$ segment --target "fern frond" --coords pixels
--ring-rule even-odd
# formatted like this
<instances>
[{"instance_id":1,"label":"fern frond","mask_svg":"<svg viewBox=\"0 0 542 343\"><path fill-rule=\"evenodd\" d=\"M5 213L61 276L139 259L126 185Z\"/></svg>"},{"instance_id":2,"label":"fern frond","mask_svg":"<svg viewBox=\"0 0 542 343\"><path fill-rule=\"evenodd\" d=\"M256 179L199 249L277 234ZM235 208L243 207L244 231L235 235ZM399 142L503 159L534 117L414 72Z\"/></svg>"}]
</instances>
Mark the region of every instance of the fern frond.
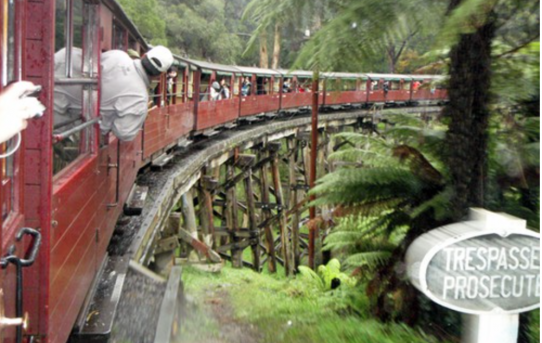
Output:
<instances>
[{"instance_id":1,"label":"fern frond","mask_svg":"<svg viewBox=\"0 0 542 343\"><path fill-rule=\"evenodd\" d=\"M367 267L371 269L376 268L385 264L391 256L391 252L387 251L373 251L371 252L363 252L352 255L345 260L344 264L353 267Z\"/></svg>"},{"instance_id":2,"label":"fern frond","mask_svg":"<svg viewBox=\"0 0 542 343\"><path fill-rule=\"evenodd\" d=\"M322 291L326 290L325 289L325 284L318 274L311 269L307 267L303 266L299 266L298 269L302 277L308 282L316 288Z\"/></svg>"}]
</instances>

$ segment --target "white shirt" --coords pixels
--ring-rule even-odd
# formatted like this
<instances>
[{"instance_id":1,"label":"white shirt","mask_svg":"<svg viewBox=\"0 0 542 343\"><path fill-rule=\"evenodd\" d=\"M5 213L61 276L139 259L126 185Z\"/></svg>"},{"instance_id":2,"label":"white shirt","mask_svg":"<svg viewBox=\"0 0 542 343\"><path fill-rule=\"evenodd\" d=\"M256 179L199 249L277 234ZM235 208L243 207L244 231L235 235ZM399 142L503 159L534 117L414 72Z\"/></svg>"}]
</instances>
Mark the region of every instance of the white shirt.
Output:
<instances>
[{"instance_id":1,"label":"white shirt","mask_svg":"<svg viewBox=\"0 0 542 343\"><path fill-rule=\"evenodd\" d=\"M149 98L148 91L150 84L150 79L144 70L140 60L132 60L125 51L115 50L105 52L101 56L101 104L100 111L102 118L100 126L102 133L106 133L111 130L120 140L127 141L133 140L143 125L148 112L148 104Z\"/></svg>"},{"instance_id":2,"label":"white shirt","mask_svg":"<svg viewBox=\"0 0 542 343\"><path fill-rule=\"evenodd\" d=\"M140 60L133 60L122 50L111 50L101 54L101 89L100 114L103 118L100 122L100 127L103 134L112 131L114 135L123 141L130 141L134 139L143 125L147 115L149 98L148 91L150 80L143 68ZM55 125L82 116L82 85L63 85L54 87L55 97L54 102ZM74 78L81 77L82 53L80 48L72 48L72 74ZM55 54L55 77L65 78L65 47Z\"/></svg>"}]
</instances>

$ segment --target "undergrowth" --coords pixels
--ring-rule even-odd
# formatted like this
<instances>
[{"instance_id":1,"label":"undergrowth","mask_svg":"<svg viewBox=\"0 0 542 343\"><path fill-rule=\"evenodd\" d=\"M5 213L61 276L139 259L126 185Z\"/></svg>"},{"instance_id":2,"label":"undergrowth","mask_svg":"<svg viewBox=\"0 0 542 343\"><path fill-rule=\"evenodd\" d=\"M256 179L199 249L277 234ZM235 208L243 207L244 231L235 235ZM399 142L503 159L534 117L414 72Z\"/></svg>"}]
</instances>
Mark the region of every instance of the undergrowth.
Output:
<instances>
[{"instance_id":1,"label":"undergrowth","mask_svg":"<svg viewBox=\"0 0 542 343\"><path fill-rule=\"evenodd\" d=\"M198 301L203 302L210 289L222 288L229 293L236 320L255 325L263 337L263 342L313 343L374 342L390 343L394 342L425 343L438 342L435 338L425 335L421 330L394 323L384 324L372 319L368 311L368 300L362 287L356 286L346 280L336 289L329 290L329 271L322 274L322 282L317 281L315 275L303 274L294 279L286 279L279 270L278 274L256 273L248 269L234 269L226 266L220 273L214 274L206 273L187 267L183 271L184 290ZM337 278L344 278L339 274Z\"/></svg>"}]
</instances>

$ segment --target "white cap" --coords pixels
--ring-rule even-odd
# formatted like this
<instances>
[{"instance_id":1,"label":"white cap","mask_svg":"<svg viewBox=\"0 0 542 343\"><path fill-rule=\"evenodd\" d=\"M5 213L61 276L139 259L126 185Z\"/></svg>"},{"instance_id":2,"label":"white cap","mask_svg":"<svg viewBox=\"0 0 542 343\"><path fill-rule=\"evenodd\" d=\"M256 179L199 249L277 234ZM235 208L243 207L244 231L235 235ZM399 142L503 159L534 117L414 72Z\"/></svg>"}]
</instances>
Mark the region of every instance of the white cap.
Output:
<instances>
[{"instance_id":1,"label":"white cap","mask_svg":"<svg viewBox=\"0 0 542 343\"><path fill-rule=\"evenodd\" d=\"M161 72L166 72L170 68L173 63L173 56L170 50L162 45L154 47L146 53L146 56L151 63L155 68Z\"/></svg>"}]
</instances>

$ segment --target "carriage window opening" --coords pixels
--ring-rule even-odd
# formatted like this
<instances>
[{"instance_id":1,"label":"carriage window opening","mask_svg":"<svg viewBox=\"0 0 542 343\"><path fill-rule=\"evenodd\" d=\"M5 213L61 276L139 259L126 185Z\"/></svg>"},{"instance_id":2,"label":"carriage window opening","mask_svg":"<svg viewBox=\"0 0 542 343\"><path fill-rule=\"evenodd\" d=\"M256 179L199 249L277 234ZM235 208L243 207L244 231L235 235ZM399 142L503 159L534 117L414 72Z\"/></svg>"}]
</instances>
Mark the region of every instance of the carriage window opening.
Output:
<instances>
[{"instance_id":1,"label":"carriage window opening","mask_svg":"<svg viewBox=\"0 0 542 343\"><path fill-rule=\"evenodd\" d=\"M365 80L361 80L359 86L359 90L362 91L366 91L367 89L367 81Z\"/></svg>"},{"instance_id":2,"label":"carriage window opening","mask_svg":"<svg viewBox=\"0 0 542 343\"><path fill-rule=\"evenodd\" d=\"M295 85L295 91L301 93L310 91L310 80L305 78L297 78Z\"/></svg>"},{"instance_id":3,"label":"carriage window opening","mask_svg":"<svg viewBox=\"0 0 542 343\"><path fill-rule=\"evenodd\" d=\"M15 62L17 54L16 45L16 33L15 0L2 0L3 7L1 11L2 15L3 34L1 51L2 55L1 62L2 60L1 72L2 86L5 86L16 79ZM16 172L17 160L21 154L19 152L9 157L0 160L0 189L2 202L0 205L1 222L5 222L10 214L17 211L17 196L18 192L16 190L19 179ZM13 148L17 138L14 138L0 145L0 153L4 153Z\"/></svg>"},{"instance_id":4,"label":"carriage window opening","mask_svg":"<svg viewBox=\"0 0 542 343\"><path fill-rule=\"evenodd\" d=\"M332 80L329 80L328 85L328 91L340 91L342 86L342 83L340 79L336 79Z\"/></svg>"},{"instance_id":5,"label":"carriage window opening","mask_svg":"<svg viewBox=\"0 0 542 343\"><path fill-rule=\"evenodd\" d=\"M182 92L181 93L182 86L182 82L180 83L178 82L179 78L179 74L176 67L171 67L168 71L166 75L166 101L167 105L171 105L182 102ZM181 99L176 99L180 97Z\"/></svg>"},{"instance_id":6,"label":"carriage window opening","mask_svg":"<svg viewBox=\"0 0 542 343\"><path fill-rule=\"evenodd\" d=\"M346 91L355 91L356 89L356 87L357 81L353 79L346 79L348 80L343 80L343 90Z\"/></svg>"},{"instance_id":7,"label":"carriage window opening","mask_svg":"<svg viewBox=\"0 0 542 343\"><path fill-rule=\"evenodd\" d=\"M82 47L83 45L83 1L79 0L75 0L73 3L73 12L72 16L73 26L73 47Z\"/></svg>"},{"instance_id":8,"label":"carriage window opening","mask_svg":"<svg viewBox=\"0 0 542 343\"><path fill-rule=\"evenodd\" d=\"M275 75L273 82L273 92L274 94L278 94L280 91L280 87L281 81L280 77L276 76Z\"/></svg>"},{"instance_id":9,"label":"carriage window opening","mask_svg":"<svg viewBox=\"0 0 542 343\"><path fill-rule=\"evenodd\" d=\"M136 50L134 51L139 51L138 43L137 42L135 38L131 35L129 35L128 38L128 48L131 49Z\"/></svg>"},{"instance_id":10,"label":"carriage window opening","mask_svg":"<svg viewBox=\"0 0 542 343\"><path fill-rule=\"evenodd\" d=\"M126 51L127 50L126 41L127 31L124 27L117 23L115 23L113 29L113 41L112 43L113 49L125 50Z\"/></svg>"},{"instance_id":11,"label":"carriage window opening","mask_svg":"<svg viewBox=\"0 0 542 343\"><path fill-rule=\"evenodd\" d=\"M3 44L2 49L2 85L6 85L11 81L15 79L15 56L16 58L15 43L16 38L15 33L15 0L3 0L3 15L2 20L4 28L3 29L3 35L2 40Z\"/></svg>"},{"instance_id":12,"label":"carriage window opening","mask_svg":"<svg viewBox=\"0 0 542 343\"><path fill-rule=\"evenodd\" d=\"M319 82L319 87L318 89L320 92L324 90L325 81L322 78ZM312 87L312 82L311 84L311 89Z\"/></svg>"},{"instance_id":13,"label":"carriage window opening","mask_svg":"<svg viewBox=\"0 0 542 343\"><path fill-rule=\"evenodd\" d=\"M390 90L400 90L401 88L401 82L399 81L393 81L391 82L390 83Z\"/></svg>"},{"instance_id":14,"label":"carriage window opening","mask_svg":"<svg viewBox=\"0 0 542 343\"><path fill-rule=\"evenodd\" d=\"M257 76L256 80L257 90L257 95L265 95L270 93L270 85L269 78L267 77Z\"/></svg>"},{"instance_id":15,"label":"carriage window opening","mask_svg":"<svg viewBox=\"0 0 542 343\"><path fill-rule=\"evenodd\" d=\"M189 101L193 99L194 87L194 71L189 68L188 71L188 75L187 94L187 98Z\"/></svg>"},{"instance_id":16,"label":"carriage window opening","mask_svg":"<svg viewBox=\"0 0 542 343\"><path fill-rule=\"evenodd\" d=\"M212 75L208 73L202 73L201 76L200 86L199 93L200 98L198 99L201 101L209 101L210 99L210 91L211 77Z\"/></svg>"},{"instance_id":17,"label":"carriage window opening","mask_svg":"<svg viewBox=\"0 0 542 343\"><path fill-rule=\"evenodd\" d=\"M96 41L89 39L96 21L97 5L77 0L57 0L55 45L56 51L54 56L55 72L54 105L53 136L53 175L57 174L76 161L92 152L96 128L93 124L96 120L98 99L97 84L90 81L96 81L96 72L97 66L93 64L97 59ZM71 69L71 75L67 71Z\"/></svg>"},{"instance_id":18,"label":"carriage window opening","mask_svg":"<svg viewBox=\"0 0 542 343\"><path fill-rule=\"evenodd\" d=\"M404 81L402 84L401 89L404 90L410 90L411 86L411 82L409 81Z\"/></svg>"},{"instance_id":19,"label":"carriage window opening","mask_svg":"<svg viewBox=\"0 0 542 343\"><path fill-rule=\"evenodd\" d=\"M371 80L371 90L375 91L378 90L382 89L382 87L381 83L377 80L373 80L372 82Z\"/></svg>"},{"instance_id":20,"label":"carriage window opening","mask_svg":"<svg viewBox=\"0 0 542 343\"><path fill-rule=\"evenodd\" d=\"M149 98L151 103L152 101L152 104L148 104L152 107L157 106L161 106L162 104L162 95L163 91L162 80L162 75L159 79L155 79L151 80L151 83L149 87Z\"/></svg>"},{"instance_id":21,"label":"carriage window opening","mask_svg":"<svg viewBox=\"0 0 542 343\"><path fill-rule=\"evenodd\" d=\"M236 76L235 74L234 82L231 88L232 91L234 96L239 97L240 93L240 87L242 80L242 76L241 74L237 74Z\"/></svg>"}]
</instances>

